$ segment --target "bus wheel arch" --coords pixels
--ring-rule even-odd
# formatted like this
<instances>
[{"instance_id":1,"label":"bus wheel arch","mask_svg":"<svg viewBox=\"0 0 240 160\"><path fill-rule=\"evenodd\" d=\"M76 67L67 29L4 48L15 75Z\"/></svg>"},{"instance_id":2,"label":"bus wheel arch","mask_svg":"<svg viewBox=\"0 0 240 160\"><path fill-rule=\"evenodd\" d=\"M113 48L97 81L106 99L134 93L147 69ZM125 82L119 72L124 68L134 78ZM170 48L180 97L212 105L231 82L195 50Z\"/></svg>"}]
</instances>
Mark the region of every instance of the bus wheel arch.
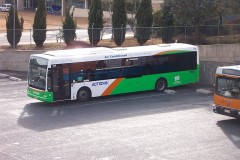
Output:
<instances>
[{"instance_id":1,"label":"bus wheel arch","mask_svg":"<svg viewBox=\"0 0 240 160\"><path fill-rule=\"evenodd\" d=\"M79 89L77 93L77 100L80 102L85 102L89 100L92 96L92 94L91 90L87 87L83 87Z\"/></svg>"},{"instance_id":2,"label":"bus wheel arch","mask_svg":"<svg viewBox=\"0 0 240 160\"><path fill-rule=\"evenodd\" d=\"M164 78L160 78L156 81L155 86L155 90L158 92L164 92L168 85L167 82L168 81Z\"/></svg>"}]
</instances>

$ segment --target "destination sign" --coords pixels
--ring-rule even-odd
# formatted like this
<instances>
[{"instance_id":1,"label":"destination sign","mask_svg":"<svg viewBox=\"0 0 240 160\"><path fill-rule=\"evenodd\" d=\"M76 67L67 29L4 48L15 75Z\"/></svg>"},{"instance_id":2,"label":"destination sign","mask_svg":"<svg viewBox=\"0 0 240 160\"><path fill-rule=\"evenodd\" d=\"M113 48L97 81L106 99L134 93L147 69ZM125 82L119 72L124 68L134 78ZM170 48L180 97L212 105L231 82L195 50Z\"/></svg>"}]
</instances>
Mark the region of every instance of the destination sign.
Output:
<instances>
[{"instance_id":1,"label":"destination sign","mask_svg":"<svg viewBox=\"0 0 240 160\"><path fill-rule=\"evenodd\" d=\"M233 75L240 76L240 71L239 70L229 69L223 69L222 72L224 74Z\"/></svg>"}]
</instances>

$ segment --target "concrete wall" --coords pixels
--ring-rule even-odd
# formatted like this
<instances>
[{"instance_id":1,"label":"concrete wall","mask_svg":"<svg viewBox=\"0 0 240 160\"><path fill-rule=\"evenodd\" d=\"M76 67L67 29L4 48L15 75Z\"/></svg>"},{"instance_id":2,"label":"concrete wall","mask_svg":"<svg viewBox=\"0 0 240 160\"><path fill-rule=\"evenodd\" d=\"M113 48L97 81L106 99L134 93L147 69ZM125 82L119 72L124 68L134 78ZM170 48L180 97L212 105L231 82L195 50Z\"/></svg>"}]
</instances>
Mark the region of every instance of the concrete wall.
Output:
<instances>
[{"instance_id":1,"label":"concrete wall","mask_svg":"<svg viewBox=\"0 0 240 160\"><path fill-rule=\"evenodd\" d=\"M228 44L224 45L205 45L199 46L200 54L200 83L209 85L213 84L214 80L214 76L216 69L219 66L230 65L240 64L240 44ZM0 51L0 70L8 70L23 71L27 71L28 64L29 58L31 54L37 54L45 52L46 51L27 51L25 50L21 51L7 50L4 50Z\"/></svg>"},{"instance_id":2,"label":"concrete wall","mask_svg":"<svg viewBox=\"0 0 240 160\"><path fill-rule=\"evenodd\" d=\"M76 17L88 17L88 15L89 9L85 9L75 8L74 11L73 16ZM110 16L109 12L105 11L103 11L103 18L110 18ZM131 14L127 14L128 19L129 18L132 18L132 15Z\"/></svg>"},{"instance_id":3,"label":"concrete wall","mask_svg":"<svg viewBox=\"0 0 240 160\"><path fill-rule=\"evenodd\" d=\"M31 54L39 54L44 52L46 51L27 51L23 50L18 51L10 50L4 50L0 51L0 70L5 70L22 71L27 71L28 66L29 58Z\"/></svg>"},{"instance_id":4,"label":"concrete wall","mask_svg":"<svg viewBox=\"0 0 240 160\"><path fill-rule=\"evenodd\" d=\"M216 69L219 66L233 65L240 64L240 44L223 44L219 45L205 45L199 46L200 54L200 82L203 84L213 84L214 82L214 77Z\"/></svg>"}]
</instances>

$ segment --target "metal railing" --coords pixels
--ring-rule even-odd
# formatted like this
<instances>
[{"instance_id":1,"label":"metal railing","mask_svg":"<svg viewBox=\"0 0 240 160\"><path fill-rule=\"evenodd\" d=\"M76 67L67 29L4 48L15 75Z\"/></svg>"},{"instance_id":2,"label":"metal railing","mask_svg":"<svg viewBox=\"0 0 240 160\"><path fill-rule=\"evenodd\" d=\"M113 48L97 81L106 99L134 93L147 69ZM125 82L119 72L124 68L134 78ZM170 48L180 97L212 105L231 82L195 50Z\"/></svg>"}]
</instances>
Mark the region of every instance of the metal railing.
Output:
<instances>
[{"instance_id":1,"label":"metal railing","mask_svg":"<svg viewBox=\"0 0 240 160\"><path fill-rule=\"evenodd\" d=\"M136 31L139 29L147 30L150 35L150 39L153 40L153 43L160 43L166 39L170 37L170 39L167 43L173 42L177 41L178 42L194 44L210 44L233 43L240 43L240 24L235 25L216 25L194 26L182 26L162 27L136 28L127 26L126 31L125 38L130 37L137 37L141 38L142 35L137 35ZM58 29L47 29L46 35L46 39L44 43L64 43L63 36L63 32L62 27ZM33 29L32 28L28 29L24 29L20 40L19 44L35 44L32 36L33 34ZM76 41L80 41L89 42L88 28L77 28L76 31ZM117 30L125 32L122 28L117 28L105 27L101 32L100 37L101 35L101 40L112 39L112 30ZM6 30L0 30L0 37L1 45L11 45L8 43ZM89 35L93 38L95 35Z\"/></svg>"}]
</instances>

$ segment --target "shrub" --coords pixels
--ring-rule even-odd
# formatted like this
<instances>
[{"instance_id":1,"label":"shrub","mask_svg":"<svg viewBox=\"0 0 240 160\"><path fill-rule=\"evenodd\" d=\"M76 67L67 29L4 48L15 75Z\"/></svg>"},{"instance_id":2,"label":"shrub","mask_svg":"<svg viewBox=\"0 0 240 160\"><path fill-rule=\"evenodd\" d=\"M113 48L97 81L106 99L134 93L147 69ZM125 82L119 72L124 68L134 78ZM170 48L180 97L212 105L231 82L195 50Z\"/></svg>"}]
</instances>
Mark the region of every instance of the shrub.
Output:
<instances>
[{"instance_id":1,"label":"shrub","mask_svg":"<svg viewBox=\"0 0 240 160\"><path fill-rule=\"evenodd\" d=\"M113 35L114 41L116 45L121 46L122 44L125 40L126 28L126 24L127 18L125 4L125 0L114 0L113 3L113 10L112 21Z\"/></svg>"},{"instance_id":2,"label":"shrub","mask_svg":"<svg viewBox=\"0 0 240 160\"><path fill-rule=\"evenodd\" d=\"M71 14L70 11L70 7L68 7L66 11L66 16L64 21L62 21L63 25L62 24L63 34L63 38L67 46L71 45L73 43L76 37L76 30L77 26L76 21L74 21L73 17L73 13L74 9Z\"/></svg>"},{"instance_id":3,"label":"shrub","mask_svg":"<svg viewBox=\"0 0 240 160\"><path fill-rule=\"evenodd\" d=\"M137 37L137 41L139 45L143 45L150 37L151 33L151 29L153 21L152 8L152 4L151 0L142 0L136 14L137 24L136 33Z\"/></svg>"},{"instance_id":4,"label":"shrub","mask_svg":"<svg viewBox=\"0 0 240 160\"><path fill-rule=\"evenodd\" d=\"M20 41L22 34L23 27L24 21L24 20L21 16L21 19L18 18L18 13L16 8L15 11L15 38L14 35L14 28L13 24L14 26L13 20L14 22L14 11L13 7L11 7L9 12L6 18L6 23L7 35L7 39L10 45L14 48Z\"/></svg>"},{"instance_id":5,"label":"shrub","mask_svg":"<svg viewBox=\"0 0 240 160\"><path fill-rule=\"evenodd\" d=\"M45 0L38 0L38 7L34 18L33 29L33 37L34 41L37 46L42 46L46 39L46 13Z\"/></svg>"},{"instance_id":6,"label":"shrub","mask_svg":"<svg viewBox=\"0 0 240 160\"><path fill-rule=\"evenodd\" d=\"M89 39L91 44L94 45L98 44L98 43L100 40L101 35L100 34L103 28L103 16L102 5L100 0L92 0L91 3L89 14L88 21L89 19L89 23L88 31Z\"/></svg>"}]
</instances>

